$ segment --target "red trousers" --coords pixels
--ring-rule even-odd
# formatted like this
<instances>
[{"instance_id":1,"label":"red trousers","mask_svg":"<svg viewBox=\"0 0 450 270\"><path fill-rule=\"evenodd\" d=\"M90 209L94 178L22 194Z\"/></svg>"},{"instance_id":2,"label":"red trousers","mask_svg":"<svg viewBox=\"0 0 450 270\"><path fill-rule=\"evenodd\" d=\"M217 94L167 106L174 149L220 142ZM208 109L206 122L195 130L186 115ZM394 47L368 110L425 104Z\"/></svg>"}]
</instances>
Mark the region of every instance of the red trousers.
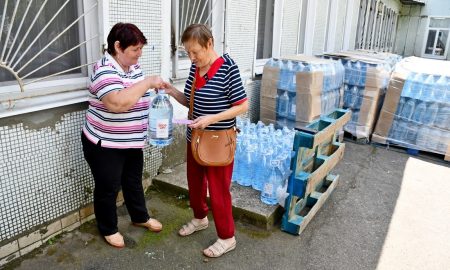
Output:
<instances>
[{"instance_id":1,"label":"red trousers","mask_svg":"<svg viewBox=\"0 0 450 270\"><path fill-rule=\"evenodd\" d=\"M230 190L233 167L234 162L227 166L219 167L210 167L199 165L194 159L192 154L190 142L187 142L187 176L189 192L190 206L193 209L194 217L200 220L208 215L207 194L207 187L209 192L211 208L217 232L219 238L223 239L227 239L234 236L234 220L232 214L232 203Z\"/></svg>"}]
</instances>

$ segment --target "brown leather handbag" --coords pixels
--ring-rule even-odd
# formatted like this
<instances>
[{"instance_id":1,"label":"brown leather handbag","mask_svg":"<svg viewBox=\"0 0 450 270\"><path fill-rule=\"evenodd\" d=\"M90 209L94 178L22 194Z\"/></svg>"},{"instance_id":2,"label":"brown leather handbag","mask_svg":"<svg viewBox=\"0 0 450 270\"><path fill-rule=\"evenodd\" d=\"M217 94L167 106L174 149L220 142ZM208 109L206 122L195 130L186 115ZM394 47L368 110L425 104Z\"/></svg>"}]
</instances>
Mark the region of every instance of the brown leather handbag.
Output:
<instances>
[{"instance_id":1,"label":"brown leather handbag","mask_svg":"<svg viewBox=\"0 0 450 270\"><path fill-rule=\"evenodd\" d=\"M192 129L191 136L191 146L192 154L197 163L203 166L226 166L233 163L236 145L236 128L234 127L229 129L221 130ZM189 119L193 119L193 106L195 90L195 79L194 79L191 90L190 100Z\"/></svg>"}]
</instances>

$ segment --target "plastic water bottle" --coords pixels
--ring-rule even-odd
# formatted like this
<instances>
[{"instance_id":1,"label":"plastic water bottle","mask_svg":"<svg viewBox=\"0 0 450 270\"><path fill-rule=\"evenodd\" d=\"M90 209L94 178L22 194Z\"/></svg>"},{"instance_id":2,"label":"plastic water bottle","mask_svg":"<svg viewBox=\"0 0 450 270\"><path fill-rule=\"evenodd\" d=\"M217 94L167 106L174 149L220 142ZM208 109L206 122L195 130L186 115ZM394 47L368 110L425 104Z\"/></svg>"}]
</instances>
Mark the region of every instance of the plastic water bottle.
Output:
<instances>
[{"instance_id":1,"label":"plastic water bottle","mask_svg":"<svg viewBox=\"0 0 450 270\"><path fill-rule=\"evenodd\" d=\"M288 116L289 102L289 97L287 91L283 91L284 93L280 96L279 100L279 104L278 113L281 117L286 117Z\"/></svg>"},{"instance_id":2,"label":"plastic water bottle","mask_svg":"<svg viewBox=\"0 0 450 270\"><path fill-rule=\"evenodd\" d=\"M247 146L244 154L243 163L244 168L243 173L240 180L238 179L237 183L243 186L251 186L254 178L255 176L255 164L256 166L255 157L256 159L255 154L257 149L256 145L249 143Z\"/></svg>"},{"instance_id":3,"label":"plastic water bottle","mask_svg":"<svg viewBox=\"0 0 450 270\"><path fill-rule=\"evenodd\" d=\"M429 133L430 129L431 128L425 125L422 125L419 129L417 133L416 144L420 149L422 149L426 150L428 146L428 142L430 135Z\"/></svg>"},{"instance_id":4,"label":"plastic water bottle","mask_svg":"<svg viewBox=\"0 0 450 270\"><path fill-rule=\"evenodd\" d=\"M367 64L362 62L360 64L359 81L359 86L364 87L366 82L367 70Z\"/></svg>"},{"instance_id":5,"label":"plastic water bottle","mask_svg":"<svg viewBox=\"0 0 450 270\"><path fill-rule=\"evenodd\" d=\"M281 185L283 178L283 176L279 169L279 165L280 161L275 159L271 161L271 164L269 176L266 180L263 186L263 189L261 193L261 201L266 204L270 205L274 205L277 204L277 188Z\"/></svg>"},{"instance_id":6,"label":"plastic water bottle","mask_svg":"<svg viewBox=\"0 0 450 270\"><path fill-rule=\"evenodd\" d=\"M414 72L410 73L406 79L406 80L403 87L401 94L402 97L406 97L411 98L413 97L413 89L414 79L416 75L417 74L413 73Z\"/></svg>"},{"instance_id":7,"label":"plastic water bottle","mask_svg":"<svg viewBox=\"0 0 450 270\"><path fill-rule=\"evenodd\" d=\"M424 120L427 108L426 106L426 102L422 101L424 102L420 102L417 107L416 107L412 118L414 122L419 123L424 123Z\"/></svg>"},{"instance_id":8,"label":"plastic water bottle","mask_svg":"<svg viewBox=\"0 0 450 270\"><path fill-rule=\"evenodd\" d=\"M397 106L397 109L395 115L399 116L402 111L403 108L406 101L405 102L406 98L405 97L401 97Z\"/></svg>"},{"instance_id":9,"label":"plastic water bottle","mask_svg":"<svg viewBox=\"0 0 450 270\"><path fill-rule=\"evenodd\" d=\"M432 102L427 108L425 114L423 118L423 123L430 126L434 124L438 113L439 107L437 103L436 102Z\"/></svg>"},{"instance_id":10,"label":"plastic water bottle","mask_svg":"<svg viewBox=\"0 0 450 270\"><path fill-rule=\"evenodd\" d=\"M361 74L361 63L358 61L357 61L354 66L353 72L353 84L359 86Z\"/></svg>"},{"instance_id":11,"label":"plastic water bottle","mask_svg":"<svg viewBox=\"0 0 450 270\"><path fill-rule=\"evenodd\" d=\"M410 120L414 112L415 107L415 103L414 99L409 99L403 106L402 110L400 114L400 115L403 120Z\"/></svg>"},{"instance_id":12,"label":"plastic water bottle","mask_svg":"<svg viewBox=\"0 0 450 270\"><path fill-rule=\"evenodd\" d=\"M351 62L349 59L345 64L344 69L345 69L344 76L344 83L348 85L351 84L352 69Z\"/></svg>"},{"instance_id":13,"label":"plastic water bottle","mask_svg":"<svg viewBox=\"0 0 450 270\"><path fill-rule=\"evenodd\" d=\"M357 107L359 90L357 86L355 84L351 89L351 99L350 106L352 109L356 109Z\"/></svg>"},{"instance_id":14,"label":"plastic water bottle","mask_svg":"<svg viewBox=\"0 0 450 270\"><path fill-rule=\"evenodd\" d=\"M349 108L351 103L351 93L350 88L348 84L345 84L344 87L344 106L345 108Z\"/></svg>"},{"instance_id":15,"label":"plastic water bottle","mask_svg":"<svg viewBox=\"0 0 450 270\"><path fill-rule=\"evenodd\" d=\"M439 109L434 122L436 126L442 129L450 130L450 103L446 104L442 104L440 108Z\"/></svg>"},{"instance_id":16,"label":"plastic water bottle","mask_svg":"<svg viewBox=\"0 0 450 270\"><path fill-rule=\"evenodd\" d=\"M441 139L441 133L439 129L434 128L430 128L429 135L427 142L427 149L433 151L439 152L440 149L438 149L439 143ZM446 150L445 148L444 151Z\"/></svg>"},{"instance_id":17,"label":"plastic water bottle","mask_svg":"<svg viewBox=\"0 0 450 270\"><path fill-rule=\"evenodd\" d=\"M151 145L161 147L169 145L173 141L172 132L173 128L172 124L173 112L173 107L169 100L169 98L164 89L160 89L156 97L154 98L150 107L149 122L150 137L149 141Z\"/></svg>"},{"instance_id":18,"label":"plastic water bottle","mask_svg":"<svg viewBox=\"0 0 450 270\"><path fill-rule=\"evenodd\" d=\"M423 79L422 74L419 73L418 72L414 78L412 85L411 97L417 99L421 99L423 86Z\"/></svg>"},{"instance_id":19,"label":"plastic water bottle","mask_svg":"<svg viewBox=\"0 0 450 270\"><path fill-rule=\"evenodd\" d=\"M289 95L288 112L288 119L291 120L295 121L296 117L296 93L290 93Z\"/></svg>"},{"instance_id":20,"label":"plastic water bottle","mask_svg":"<svg viewBox=\"0 0 450 270\"><path fill-rule=\"evenodd\" d=\"M267 149L263 149L260 156L259 156L257 164L257 169L255 173L255 177L253 182L252 183L252 188L259 191L262 191L264 183L264 182L268 177L268 175L270 171L270 163L272 152Z\"/></svg>"},{"instance_id":21,"label":"plastic water bottle","mask_svg":"<svg viewBox=\"0 0 450 270\"><path fill-rule=\"evenodd\" d=\"M446 98L447 86L448 82L446 76L440 76L440 77L435 83L435 87L433 88L434 92L434 102L441 102L445 103Z\"/></svg>"}]
</instances>

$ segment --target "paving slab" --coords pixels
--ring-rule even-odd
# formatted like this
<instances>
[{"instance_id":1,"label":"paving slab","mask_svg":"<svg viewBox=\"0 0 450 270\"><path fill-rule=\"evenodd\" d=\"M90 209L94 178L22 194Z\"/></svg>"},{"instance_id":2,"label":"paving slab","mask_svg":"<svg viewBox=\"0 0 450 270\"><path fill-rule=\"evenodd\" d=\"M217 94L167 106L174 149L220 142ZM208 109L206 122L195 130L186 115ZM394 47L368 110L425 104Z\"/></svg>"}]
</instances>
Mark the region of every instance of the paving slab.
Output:
<instances>
[{"instance_id":1,"label":"paving slab","mask_svg":"<svg viewBox=\"0 0 450 270\"><path fill-rule=\"evenodd\" d=\"M267 205L261 202L259 192L249 187L244 187L237 184L233 183L231 188L233 211L233 215L236 219L244 221L256 226L270 230L273 226L279 222L284 211L282 207L278 205L274 206ZM158 190L168 194L188 196L188 189L186 175L186 162L167 171L167 173L162 173L158 175L153 179L152 183Z\"/></svg>"}]
</instances>

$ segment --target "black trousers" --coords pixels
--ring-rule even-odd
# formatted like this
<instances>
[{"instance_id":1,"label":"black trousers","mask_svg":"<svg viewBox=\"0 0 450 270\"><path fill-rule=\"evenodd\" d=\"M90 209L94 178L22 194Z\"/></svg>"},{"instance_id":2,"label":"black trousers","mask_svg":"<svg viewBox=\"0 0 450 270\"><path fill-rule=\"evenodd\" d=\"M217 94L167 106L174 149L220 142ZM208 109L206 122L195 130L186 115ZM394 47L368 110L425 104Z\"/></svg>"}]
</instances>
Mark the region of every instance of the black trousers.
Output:
<instances>
[{"instance_id":1,"label":"black trousers","mask_svg":"<svg viewBox=\"0 0 450 270\"><path fill-rule=\"evenodd\" d=\"M114 234L118 231L117 224L116 199L121 187L126 206L132 222L141 223L145 222L150 218L146 207L142 183L143 159L143 153L141 149L117 149L101 147L101 141L96 145L89 141L83 133L81 137L83 148L84 156L90 167L95 182L94 197L94 210L99 231L104 236Z\"/></svg>"}]
</instances>

